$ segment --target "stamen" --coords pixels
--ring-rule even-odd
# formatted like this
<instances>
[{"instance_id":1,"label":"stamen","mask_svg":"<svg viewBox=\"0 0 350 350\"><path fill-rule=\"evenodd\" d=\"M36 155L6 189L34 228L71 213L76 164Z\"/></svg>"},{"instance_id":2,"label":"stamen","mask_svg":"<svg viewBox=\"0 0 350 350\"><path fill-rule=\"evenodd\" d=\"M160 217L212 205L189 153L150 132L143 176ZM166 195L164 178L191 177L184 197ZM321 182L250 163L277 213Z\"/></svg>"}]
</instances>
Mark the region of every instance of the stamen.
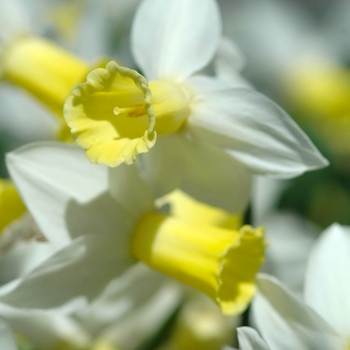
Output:
<instances>
[{"instance_id":1,"label":"stamen","mask_svg":"<svg viewBox=\"0 0 350 350\"><path fill-rule=\"evenodd\" d=\"M116 116L120 114L120 108L119 107L115 107L113 110L113 112Z\"/></svg>"},{"instance_id":2,"label":"stamen","mask_svg":"<svg viewBox=\"0 0 350 350\"><path fill-rule=\"evenodd\" d=\"M116 107L113 110L114 115L118 116L121 115L125 116L126 117L133 118L143 116L147 114L147 112L145 108L143 103L139 103L134 105L133 106L124 108Z\"/></svg>"}]
</instances>

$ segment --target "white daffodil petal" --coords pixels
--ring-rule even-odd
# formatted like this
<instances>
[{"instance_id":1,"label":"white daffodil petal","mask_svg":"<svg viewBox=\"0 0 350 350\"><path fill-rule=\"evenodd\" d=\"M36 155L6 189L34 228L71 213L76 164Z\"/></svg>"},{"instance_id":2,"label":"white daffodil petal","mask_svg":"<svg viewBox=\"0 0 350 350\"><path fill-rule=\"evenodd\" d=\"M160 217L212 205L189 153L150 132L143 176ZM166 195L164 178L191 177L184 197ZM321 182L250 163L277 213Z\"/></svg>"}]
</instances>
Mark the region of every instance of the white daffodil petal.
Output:
<instances>
[{"instance_id":1,"label":"white daffodil petal","mask_svg":"<svg viewBox=\"0 0 350 350\"><path fill-rule=\"evenodd\" d=\"M239 48L235 44L233 41L226 37L222 37L220 43L217 53L214 59L214 66L217 78L223 81L230 82L231 87L242 88L252 88L252 85L245 79L240 75L240 72L243 68L245 63L243 55Z\"/></svg>"},{"instance_id":2,"label":"white daffodil petal","mask_svg":"<svg viewBox=\"0 0 350 350\"><path fill-rule=\"evenodd\" d=\"M184 144L184 155L187 160L184 178L180 187L187 193L198 200L213 206L221 208L231 213L242 213L246 208L250 198L251 182L252 177L250 171L243 165L236 161L226 154L221 149L208 145L198 144L194 142L188 142Z\"/></svg>"},{"instance_id":3,"label":"white daffodil petal","mask_svg":"<svg viewBox=\"0 0 350 350\"><path fill-rule=\"evenodd\" d=\"M45 349L51 349L55 347L59 341L66 341L78 346L82 346L86 345L88 341L87 336L82 328L73 319L62 314L56 310L23 309L14 307L0 303L0 310L1 316L11 327L14 331L27 339L40 348ZM0 337L0 343L1 349L8 350L12 349L2 345L3 335L1 332Z\"/></svg>"},{"instance_id":4,"label":"white daffodil petal","mask_svg":"<svg viewBox=\"0 0 350 350\"><path fill-rule=\"evenodd\" d=\"M215 66L220 66L225 65L225 67L235 70L237 72L241 71L245 65L245 59L242 52L238 46L228 37L223 36L220 41L218 51L214 61Z\"/></svg>"},{"instance_id":5,"label":"white daffodil petal","mask_svg":"<svg viewBox=\"0 0 350 350\"><path fill-rule=\"evenodd\" d=\"M122 285L114 296L114 307L109 309L109 325L104 330L101 336L107 341L123 349L137 349L161 329L164 324L175 311L178 306L182 296L182 291L178 285L162 275L155 272L139 263L120 278ZM142 291L138 286L143 285Z\"/></svg>"},{"instance_id":6,"label":"white daffodil petal","mask_svg":"<svg viewBox=\"0 0 350 350\"><path fill-rule=\"evenodd\" d=\"M123 165L116 168L110 168L109 172L110 192L115 201L128 212L128 214L136 220L140 219L142 215L151 211L154 209L154 201L155 199L150 187L141 176L136 166L132 165L129 166Z\"/></svg>"},{"instance_id":7,"label":"white daffodil petal","mask_svg":"<svg viewBox=\"0 0 350 350\"><path fill-rule=\"evenodd\" d=\"M176 135L168 135L164 138L160 137L154 149L149 153L142 156L142 162L143 168L160 195L165 194L176 188L180 188L199 201L224 209L232 213L240 213L245 209L249 199L251 184L251 174L246 168L219 149L215 147L194 142L186 138L186 134L178 132ZM182 169L179 171L169 173L169 165L176 169Z\"/></svg>"},{"instance_id":8,"label":"white daffodil petal","mask_svg":"<svg viewBox=\"0 0 350 350\"><path fill-rule=\"evenodd\" d=\"M343 349L343 345L341 339L335 332L316 312L294 296L276 279L271 276L260 274L257 279L259 292L253 303L253 307L254 319L259 330L263 337L269 345L271 350L292 350L333 349Z\"/></svg>"},{"instance_id":9,"label":"white daffodil petal","mask_svg":"<svg viewBox=\"0 0 350 350\"><path fill-rule=\"evenodd\" d=\"M226 79L227 80L218 79L215 77L201 74L197 74L187 79L187 81L188 85L192 87L196 93L200 96L205 94L209 94L217 92L226 91L224 90L232 88L232 84Z\"/></svg>"},{"instance_id":10,"label":"white daffodil petal","mask_svg":"<svg viewBox=\"0 0 350 350\"><path fill-rule=\"evenodd\" d=\"M0 269L1 283L4 284L25 275L31 271L46 259L51 256L54 252L53 247L47 242L41 242L35 240L19 242L6 254L1 257L0 264Z\"/></svg>"},{"instance_id":11,"label":"white daffodil petal","mask_svg":"<svg viewBox=\"0 0 350 350\"><path fill-rule=\"evenodd\" d=\"M53 143L34 143L15 150L7 155L7 163L11 176L17 187L27 207L32 214L39 227L50 242L58 249L68 244L77 233L72 233L72 227L68 227L67 215L70 215L68 208L78 203L87 205L93 199L108 189L107 167L93 165L88 162L82 150L75 146L51 142ZM74 218L70 216L71 226L80 225L79 218ZM100 219L99 223L104 222Z\"/></svg>"},{"instance_id":12,"label":"white daffodil petal","mask_svg":"<svg viewBox=\"0 0 350 350\"><path fill-rule=\"evenodd\" d=\"M135 16L132 31L132 50L136 61L149 80L169 78L183 80L195 72L207 65L214 55L218 45L221 32L221 21L216 1L210 0L143 0Z\"/></svg>"},{"instance_id":13,"label":"white daffodil petal","mask_svg":"<svg viewBox=\"0 0 350 350\"><path fill-rule=\"evenodd\" d=\"M239 344L240 350L269 350L269 348L266 343L261 337L255 329L248 327L241 327L237 329Z\"/></svg>"},{"instance_id":14,"label":"white daffodil petal","mask_svg":"<svg viewBox=\"0 0 350 350\"><path fill-rule=\"evenodd\" d=\"M163 294L162 290L166 289L168 293L168 304L169 311L163 308L164 312L168 313L176 307L180 299L179 289L175 288L177 292L172 292L169 286L173 286L165 276L150 269L141 263L138 263L127 270L124 274L113 280L95 301L87 308L76 314L77 318L90 333L96 333L104 326L120 324L124 324L125 319L133 319L134 327L139 329L140 332L142 328L135 325L146 321L137 319L136 315L144 313L144 309L150 307L147 305L154 305L159 299L159 295ZM149 323L150 314L148 312L145 317L147 318ZM142 289L138 288L142 284ZM157 312L154 308L153 312Z\"/></svg>"},{"instance_id":15,"label":"white daffodil petal","mask_svg":"<svg viewBox=\"0 0 350 350\"><path fill-rule=\"evenodd\" d=\"M244 89L227 89L227 90L214 92L210 94L204 93L193 105L192 114L188 121L187 127L194 136L200 141L212 144L224 149L230 155L246 165L254 172L282 178L292 177L301 174L306 171L323 167L329 164L319 152L309 139L290 117L287 113L266 97L252 90Z\"/></svg>"},{"instance_id":16,"label":"white daffodil petal","mask_svg":"<svg viewBox=\"0 0 350 350\"><path fill-rule=\"evenodd\" d=\"M23 278L17 286L9 293L0 297L0 302L27 308L47 308L58 307L70 300L80 297L91 299L97 296L101 291L111 280L125 271L134 261L129 252L129 239L128 232L123 232L117 226L114 234L104 234L102 231L97 234L86 234L77 238L68 246L57 253Z\"/></svg>"},{"instance_id":17,"label":"white daffodil petal","mask_svg":"<svg viewBox=\"0 0 350 350\"><path fill-rule=\"evenodd\" d=\"M350 341L350 325L349 323L350 305L349 297L350 293L350 273L349 269L350 263L350 227L337 224L333 224L331 227L324 231L314 247L309 260L306 277L305 290L305 301L311 306L332 325L337 332Z\"/></svg>"},{"instance_id":18,"label":"white daffodil petal","mask_svg":"<svg viewBox=\"0 0 350 350\"><path fill-rule=\"evenodd\" d=\"M14 336L7 325L4 321L0 320L0 348L5 350L18 350Z\"/></svg>"},{"instance_id":19,"label":"white daffodil petal","mask_svg":"<svg viewBox=\"0 0 350 350\"><path fill-rule=\"evenodd\" d=\"M153 147L152 151L141 155L138 159L137 164L140 170L140 172L144 174L147 180L155 190L156 197L159 197L164 195L179 187L180 187L183 176L183 172L186 168L186 160L183 154L182 146L183 148L182 139L178 137L178 133L174 133L164 136L166 137L158 137L157 144ZM169 171L169 169L181 169L181 171Z\"/></svg>"},{"instance_id":20,"label":"white daffodil petal","mask_svg":"<svg viewBox=\"0 0 350 350\"><path fill-rule=\"evenodd\" d=\"M261 225L266 229L267 239L269 243L267 251L267 257L264 271L273 275L278 278L281 282L289 288L295 293L301 296L303 295L305 273L308 257L312 247L319 233L319 229L308 222L300 216L287 212L277 212L270 215L262 221L254 223Z\"/></svg>"}]
</instances>

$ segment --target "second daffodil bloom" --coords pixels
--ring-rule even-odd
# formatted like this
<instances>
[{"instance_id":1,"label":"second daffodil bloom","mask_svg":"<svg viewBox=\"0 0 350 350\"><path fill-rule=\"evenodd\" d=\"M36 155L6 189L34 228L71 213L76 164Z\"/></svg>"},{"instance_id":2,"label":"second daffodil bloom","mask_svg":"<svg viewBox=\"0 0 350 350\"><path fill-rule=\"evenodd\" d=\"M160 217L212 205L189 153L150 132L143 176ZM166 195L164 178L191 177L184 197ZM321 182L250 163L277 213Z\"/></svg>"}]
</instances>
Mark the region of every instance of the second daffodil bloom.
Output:
<instances>
[{"instance_id":1,"label":"second daffodil bloom","mask_svg":"<svg viewBox=\"0 0 350 350\"><path fill-rule=\"evenodd\" d=\"M48 240L59 249L66 247L73 256L67 251L67 263L59 267L50 269L51 276L45 275L45 295L50 295L50 288L57 288L56 274L60 275L62 292L58 298L61 302L74 296L96 293L98 286L110 278L120 274L137 261L142 261L152 268L178 280L208 295L218 304L223 313L232 315L242 312L247 306L255 292L254 277L263 261L265 242L262 228L254 229L249 226L233 229L223 228L226 224L215 226L209 222L205 224L198 223L200 215L193 215L198 218L197 222L181 218L181 213L172 215L157 208L149 186L142 180L135 166L111 169L107 180L107 167L99 167L88 162L81 151L75 147L61 144L48 144L40 146L31 145L9 154L8 161L10 172L39 227ZM12 293L11 299L24 288L28 294L28 282ZM80 249L76 254L69 245L73 241ZM70 271L62 280L62 268ZM86 265L76 260L87 259ZM54 302L58 302L56 293Z\"/></svg>"},{"instance_id":2,"label":"second daffodil bloom","mask_svg":"<svg viewBox=\"0 0 350 350\"><path fill-rule=\"evenodd\" d=\"M136 13L132 29L132 50L134 58L145 76L111 62L103 69L97 69L90 73L86 82L77 86L66 102L64 114L76 143L86 150L87 157L92 162L115 167L122 163L132 164L140 153L146 153L141 158L142 168L161 193L180 187L197 198L230 211L241 211L246 204L246 194L249 190L250 178L248 171L282 177L292 177L309 170L325 166L327 162L287 114L271 101L252 89L233 87L223 80L199 74L213 59L218 50L221 36L221 18L215 0L144 0Z\"/></svg>"}]
</instances>

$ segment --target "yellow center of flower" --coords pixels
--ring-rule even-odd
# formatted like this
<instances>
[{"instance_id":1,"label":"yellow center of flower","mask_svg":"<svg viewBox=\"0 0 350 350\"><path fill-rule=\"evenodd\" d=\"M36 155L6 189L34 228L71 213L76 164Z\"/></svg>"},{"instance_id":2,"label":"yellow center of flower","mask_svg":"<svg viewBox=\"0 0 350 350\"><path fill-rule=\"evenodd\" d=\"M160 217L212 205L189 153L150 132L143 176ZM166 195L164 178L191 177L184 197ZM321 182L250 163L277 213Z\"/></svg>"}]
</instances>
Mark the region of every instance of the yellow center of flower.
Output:
<instances>
[{"instance_id":1,"label":"yellow center of flower","mask_svg":"<svg viewBox=\"0 0 350 350\"><path fill-rule=\"evenodd\" d=\"M254 277L263 260L265 243L262 228L254 229L249 226L244 226L239 230L229 230L207 225L197 225L184 222L170 216L154 213L150 213L139 222L132 239L131 249L134 256L156 270L168 275L208 295L219 305L223 313L233 315L242 312L247 306L255 292Z\"/></svg>"},{"instance_id":2,"label":"yellow center of flower","mask_svg":"<svg viewBox=\"0 0 350 350\"><path fill-rule=\"evenodd\" d=\"M86 150L86 154L90 161L94 163L105 164L111 167L115 167L122 163L132 164L140 153L146 153L156 142L156 133L163 135L174 132L181 128L190 112L189 107L190 97L186 90L176 84L166 81L159 81L148 83L146 79L136 71L119 66L116 62L112 61L107 64L106 69L95 69L88 75L87 82L79 85L75 88L72 95L67 99L64 112L67 123L77 144Z\"/></svg>"}]
</instances>

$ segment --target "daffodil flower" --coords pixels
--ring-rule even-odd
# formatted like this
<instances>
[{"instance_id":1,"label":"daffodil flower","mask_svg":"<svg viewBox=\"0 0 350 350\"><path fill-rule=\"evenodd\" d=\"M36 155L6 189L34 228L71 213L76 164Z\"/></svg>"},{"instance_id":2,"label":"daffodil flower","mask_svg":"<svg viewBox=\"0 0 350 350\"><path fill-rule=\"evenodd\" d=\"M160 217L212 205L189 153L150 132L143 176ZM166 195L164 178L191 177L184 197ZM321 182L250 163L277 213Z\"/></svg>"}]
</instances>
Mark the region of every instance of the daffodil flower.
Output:
<instances>
[{"instance_id":1,"label":"daffodil flower","mask_svg":"<svg viewBox=\"0 0 350 350\"><path fill-rule=\"evenodd\" d=\"M260 333L271 350L284 349L300 349L304 350L323 349L347 350L350 346L350 330L349 323L350 305L348 296L350 291L349 259L350 243L350 227L334 224L322 233L315 245L309 259L305 278L304 301L300 300L286 287L274 277L267 275L259 275L257 281L259 292L256 299L253 303L253 312L255 321ZM253 339L259 337L251 332L249 338ZM251 348L242 346L241 350L249 349ZM256 349L267 349L267 347L256 347Z\"/></svg>"},{"instance_id":2,"label":"daffodil flower","mask_svg":"<svg viewBox=\"0 0 350 350\"><path fill-rule=\"evenodd\" d=\"M219 12L215 2L211 0L177 1L145 0L141 4L136 14L132 30L132 49L135 59L147 80L143 79L133 71L122 68L111 62L105 69L95 70L89 75L86 83L77 86L65 104L65 117L77 144L84 148L90 161L114 167L123 162L128 164L134 162L138 154L149 152L141 157L142 168L163 193L180 186L187 192L229 210L237 210L237 203L232 202L233 194L240 187L232 185L240 181L241 189L238 198L249 185L249 171L281 177L292 177L311 169L325 166L327 162L286 113L271 101L252 89L231 87L221 80L199 74L200 70L209 64L214 57L220 41L221 23ZM155 133L159 137L155 144Z\"/></svg>"},{"instance_id":3,"label":"daffodil flower","mask_svg":"<svg viewBox=\"0 0 350 350\"><path fill-rule=\"evenodd\" d=\"M73 87L77 83L84 81L83 77L89 70L88 65L36 38L15 41L5 49L2 55L2 68L4 77L25 87L52 108L61 108L63 99L71 93L65 103L64 115L76 143L86 151L87 156L91 162L115 167L123 163L132 164L141 153L140 164L147 177L158 189L160 195L179 187L200 200L233 212L241 212L248 202L252 173L263 174L279 177L293 177L306 171L326 166L327 162L307 137L283 110L267 98L247 86L234 84L220 77L205 76L200 73L215 58L221 38L221 19L215 0L144 0L139 7L132 26L131 48L135 59L143 74L122 66L111 60L105 68L95 69L88 74L86 82ZM229 66L230 55L225 55L225 67Z\"/></svg>"},{"instance_id":4,"label":"daffodil flower","mask_svg":"<svg viewBox=\"0 0 350 350\"><path fill-rule=\"evenodd\" d=\"M22 293L31 294L30 289L43 278L46 280L42 292L31 300L31 304L42 303L41 293L45 293L47 305L65 301L74 295L86 295L91 298L109 280L120 274L137 261L142 261L154 269L195 288L211 297L220 307L225 314L236 314L244 311L255 291L254 276L262 263L265 244L263 230L245 226L238 229L229 229L211 224L201 224L197 222L191 222L163 212L156 208L155 201L150 188L139 175L136 168L123 166L109 171L109 181L106 167L99 167L89 163L77 147L60 144L47 144L40 147L32 145L18 150L8 156L9 169L28 207L43 233L51 243L58 248L66 251L59 256L67 261L58 267L54 257L39 271L12 292L10 297L5 298L8 302ZM58 288L58 283L60 287L60 294L50 292L51 288Z\"/></svg>"},{"instance_id":5,"label":"daffodil flower","mask_svg":"<svg viewBox=\"0 0 350 350\"><path fill-rule=\"evenodd\" d=\"M182 293L177 284L171 283L163 276L147 268L140 263L128 269L127 273L112 281L89 307L83 302L59 305L54 309L42 308L48 302L42 294L42 282L29 286L29 293L25 292L26 286L18 296L10 297L17 284L28 285L28 281L50 273L50 268L46 269L46 260L51 259L55 260L56 266L67 263L65 249L58 250L41 235L39 241L35 235L38 229L28 213L22 215L26 209L11 181L3 179L0 183L0 224L5 227L0 236L0 278L1 282L0 289L0 349L11 349L11 335L7 325L18 335L17 342L20 346L28 343L36 347L46 349L94 349L115 349L114 345L121 345L126 343L135 348L154 335L179 305ZM34 307L32 303L33 292L38 294L40 300ZM129 337L136 330L138 335L133 335L131 343ZM60 295L61 289L57 288L56 293ZM141 283L143 287L141 292L138 287Z\"/></svg>"}]
</instances>

